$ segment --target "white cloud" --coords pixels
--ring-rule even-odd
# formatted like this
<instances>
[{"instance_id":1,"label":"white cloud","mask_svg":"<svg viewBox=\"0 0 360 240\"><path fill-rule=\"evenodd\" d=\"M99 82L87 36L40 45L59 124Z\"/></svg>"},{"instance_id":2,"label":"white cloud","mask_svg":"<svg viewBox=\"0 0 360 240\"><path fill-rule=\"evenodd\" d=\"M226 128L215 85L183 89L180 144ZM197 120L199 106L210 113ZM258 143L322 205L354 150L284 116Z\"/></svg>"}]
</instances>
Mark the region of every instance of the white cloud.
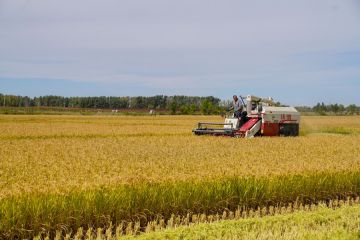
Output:
<instances>
[{"instance_id":1,"label":"white cloud","mask_svg":"<svg viewBox=\"0 0 360 240\"><path fill-rule=\"evenodd\" d=\"M194 1L144 0L108 1L92 0L49 0L45 1L27 0L0 0L0 77L55 79L64 79L87 82L118 83L126 85L135 84L144 88L169 89L180 92L186 90L196 95L204 89L209 93L217 95L218 90L223 85L256 90L254 86L268 86L286 83L306 87L309 82L321 84L329 79L338 85L345 79L360 78L358 57L354 59L345 59L347 63L337 67L327 65L327 58L338 58L331 53L360 53L360 5L355 1L326 0L312 1L244 1L232 0L218 1L200 0ZM304 56L300 59L293 57L299 54ZM225 95L226 87L224 87L220 94ZM318 61L312 61L315 52ZM286 91L295 92L290 86Z\"/></svg>"}]
</instances>

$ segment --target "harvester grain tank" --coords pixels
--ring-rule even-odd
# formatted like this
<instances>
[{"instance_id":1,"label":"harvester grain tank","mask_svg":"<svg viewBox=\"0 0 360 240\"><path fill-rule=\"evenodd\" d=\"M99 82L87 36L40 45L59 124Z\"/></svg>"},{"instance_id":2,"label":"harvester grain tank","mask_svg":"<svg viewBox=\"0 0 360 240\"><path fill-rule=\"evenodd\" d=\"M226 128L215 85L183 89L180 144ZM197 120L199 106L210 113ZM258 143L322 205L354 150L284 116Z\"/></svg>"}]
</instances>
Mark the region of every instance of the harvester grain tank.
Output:
<instances>
[{"instance_id":1,"label":"harvester grain tank","mask_svg":"<svg viewBox=\"0 0 360 240\"><path fill-rule=\"evenodd\" d=\"M192 131L196 135L211 135L220 136L243 137L248 138L258 136L299 136L300 113L293 107L280 107L274 106L273 99L271 98L260 98L249 94L246 98L240 97L246 110L243 113L241 117L230 116L226 117L224 123L203 122L199 122L197 128ZM242 100L246 99L246 103Z\"/></svg>"}]
</instances>

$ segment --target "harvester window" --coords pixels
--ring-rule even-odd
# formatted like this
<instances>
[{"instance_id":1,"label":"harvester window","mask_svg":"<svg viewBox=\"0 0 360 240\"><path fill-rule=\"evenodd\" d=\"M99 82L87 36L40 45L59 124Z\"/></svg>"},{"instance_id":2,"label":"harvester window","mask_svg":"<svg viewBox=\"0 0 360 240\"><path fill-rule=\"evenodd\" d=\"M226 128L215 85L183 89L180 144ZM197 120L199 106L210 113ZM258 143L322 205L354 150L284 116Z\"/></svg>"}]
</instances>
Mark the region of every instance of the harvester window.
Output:
<instances>
[{"instance_id":1,"label":"harvester window","mask_svg":"<svg viewBox=\"0 0 360 240\"><path fill-rule=\"evenodd\" d=\"M251 110L255 110L257 106L257 104L256 103L252 103L252 105Z\"/></svg>"}]
</instances>

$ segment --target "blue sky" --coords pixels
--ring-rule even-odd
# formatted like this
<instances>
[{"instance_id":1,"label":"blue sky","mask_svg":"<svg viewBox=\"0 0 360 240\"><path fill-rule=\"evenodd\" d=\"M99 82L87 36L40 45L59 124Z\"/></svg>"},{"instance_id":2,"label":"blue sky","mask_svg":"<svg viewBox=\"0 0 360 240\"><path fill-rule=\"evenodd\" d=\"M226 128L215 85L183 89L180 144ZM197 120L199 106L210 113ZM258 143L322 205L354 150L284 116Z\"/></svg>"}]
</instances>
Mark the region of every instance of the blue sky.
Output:
<instances>
[{"instance_id":1,"label":"blue sky","mask_svg":"<svg viewBox=\"0 0 360 240\"><path fill-rule=\"evenodd\" d=\"M272 1L210 0L79 0L75 1L65 0L0 0L0 93L35 96L52 94L70 96L93 96L102 95L125 96L165 94L198 95L213 95L227 100L234 94L270 96L282 102L295 105L314 104L319 101L329 103L360 104L360 0L310 0L294 1L276 0Z\"/></svg>"}]
</instances>

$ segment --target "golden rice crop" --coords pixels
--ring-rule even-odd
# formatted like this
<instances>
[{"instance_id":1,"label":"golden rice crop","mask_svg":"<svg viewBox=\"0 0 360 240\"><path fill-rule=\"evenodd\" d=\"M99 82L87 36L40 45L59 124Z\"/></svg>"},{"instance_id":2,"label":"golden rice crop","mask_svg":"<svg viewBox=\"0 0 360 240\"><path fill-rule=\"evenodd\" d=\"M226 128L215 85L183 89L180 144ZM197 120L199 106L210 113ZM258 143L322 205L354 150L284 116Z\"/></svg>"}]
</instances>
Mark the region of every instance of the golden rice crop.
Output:
<instances>
[{"instance_id":1,"label":"golden rice crop","mask_svg":"<svg viewBox=\"0 0 360 240\"><path fill-rule=\"evenodd\" d=\"M357 196L360 192L360 117L303 117L301 129L303 136L294 138L265 138L243 139L197 136L191 135L191 130L199 120L223 121L220 117L191 116L121 116L0 116L0 233L9 236L34 236L39 229L53 230L60 226L72 228L101 225L114 221L128 220L140 215L146 220L157 214L170 216L172 212L183 213L190 211L214 211L241 205L255 206L259 204L265 205L293 201L300 197L305 202L336 197Z\"/></svg>"},{"instance_id":2,"label":"golden rice crop","mask_svg":"<svg viewBox=\"0 0 360 240\"><path fill-rule=\"evenodd\" d=\"M47 116L0 116L1 143L0 148L1 164L0 168L1 178L1 197L24 192L53 192L65 191L70 188L87 188L145 181L151 182L214 179L226 176L264 176L313 171L336 171L360 169L360 139L358 135L329 135L316 135L294 138L266 138L240 139L209 137L196 137L191 134L191 130L200 117L165 116L149 117L129 117ZM332 118L321 118L324 124L316 117L306 117L303 122L314 127L313 120L318 126L337 127ZM339 122L351 122L354 129L360 128L360 117L340 117Z\"/></svg>"}]
</instances>

